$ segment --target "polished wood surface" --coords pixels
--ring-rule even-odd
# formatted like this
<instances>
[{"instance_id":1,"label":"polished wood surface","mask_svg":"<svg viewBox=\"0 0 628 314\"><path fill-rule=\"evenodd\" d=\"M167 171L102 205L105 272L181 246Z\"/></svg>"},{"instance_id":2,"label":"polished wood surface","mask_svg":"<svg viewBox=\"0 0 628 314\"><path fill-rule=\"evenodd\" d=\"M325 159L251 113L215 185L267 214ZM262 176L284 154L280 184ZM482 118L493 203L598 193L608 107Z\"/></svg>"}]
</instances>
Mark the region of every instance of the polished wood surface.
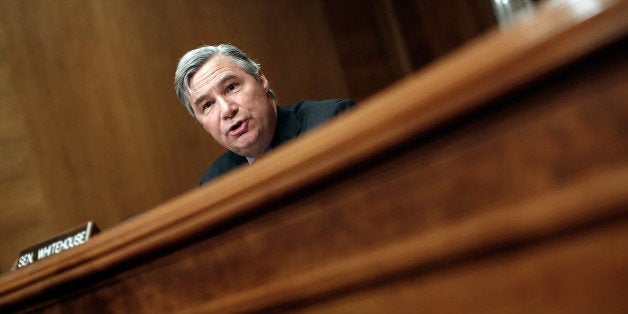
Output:
<instances>
[{"instance_id":1,"label":"polished wood surface","mask_svg":"<svg viewBox=\"0 0 628 314\"><path fill-rule=\"evenodd\" d=\"M628 29L628 1L556 1L507 29L491 33L361 103L357 109L314 132L276 150L252 166L239 169L201 189L192 190L157 207L134 220L105 231L82 246L0 278L0 306L6 309L27 308L51 312L224 312L267 310L294 312L405 312L420 309L430 312L525 312L624 313L628 307L622 292L628 288L627 249L628 162L626 33Z\"/></svg>"}]
</instances>

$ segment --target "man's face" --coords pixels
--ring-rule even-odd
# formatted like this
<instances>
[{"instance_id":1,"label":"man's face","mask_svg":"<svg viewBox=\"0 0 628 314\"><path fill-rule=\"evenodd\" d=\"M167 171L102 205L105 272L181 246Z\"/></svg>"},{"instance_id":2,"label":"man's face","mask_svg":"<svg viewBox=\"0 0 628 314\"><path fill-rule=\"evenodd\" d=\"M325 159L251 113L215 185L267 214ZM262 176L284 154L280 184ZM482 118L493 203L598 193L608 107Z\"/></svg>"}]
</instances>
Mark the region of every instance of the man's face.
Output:
<instances>
[{"instance_id":1,"label":"man's face","mask_svg":"<svg viewBox=\"0 0 628 314\"><path fill-rule=\"evenodd\" d=\"M227 56L215 55L194 74L190 81L191 94L190 99L195 117L204 128L222 146L241 156L258 157L263 154L270 144L276 127L277 113L274 101L268 94L269 82L262 73L258 81L241 68Z\"/></svg>"}]
</instances>

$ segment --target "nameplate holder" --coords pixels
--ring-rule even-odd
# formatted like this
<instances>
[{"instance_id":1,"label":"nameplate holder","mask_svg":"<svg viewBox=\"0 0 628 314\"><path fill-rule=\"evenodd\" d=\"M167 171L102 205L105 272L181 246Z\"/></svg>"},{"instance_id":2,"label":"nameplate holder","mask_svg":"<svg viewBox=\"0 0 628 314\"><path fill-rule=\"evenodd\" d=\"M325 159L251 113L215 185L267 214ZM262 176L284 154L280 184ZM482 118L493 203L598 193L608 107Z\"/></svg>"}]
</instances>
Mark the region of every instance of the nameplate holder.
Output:
<instances>
[{"instance_id":1,"label":"nameplate holder","mask_svg":"<svg viewBox=\"0 0 628 314\"><path fill-rule=\"evenodd\" d=\"M12 270L19 269L38 261L72 248L86 242L92 236L99 232L98 227L91 221L83 225L35 245L21 251L17 260L13 265Z\"/></svg>"}]
</instances>

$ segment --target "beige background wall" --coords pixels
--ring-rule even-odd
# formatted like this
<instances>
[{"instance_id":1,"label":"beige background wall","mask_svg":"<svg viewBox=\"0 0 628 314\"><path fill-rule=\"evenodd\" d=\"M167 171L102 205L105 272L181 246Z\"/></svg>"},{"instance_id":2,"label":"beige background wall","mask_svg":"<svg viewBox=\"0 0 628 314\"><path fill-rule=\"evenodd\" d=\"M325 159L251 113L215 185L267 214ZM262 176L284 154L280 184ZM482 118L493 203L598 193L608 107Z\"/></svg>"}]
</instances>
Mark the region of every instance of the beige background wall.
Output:
<instances>
[{"instance_id":1,"label":"beige background wall","mask_svg":"<svg viewBox=\"0 0 628 314\"><path fill-rule=\"evenodd\" d=\"M423 0L374 0L364 1L342 0L189 1L123 0L0 0L0 271L6 272L22 249L92 219L103 230L196 186L199 175L222 150L190 117L173 94L172 79L177 60L186 51L203 44L234 43L260 62L282 104L300 100L351 97L358 101L439 55L432 53L418 63L409 53L416 53L418 47L434 47L446 37L454 40L452 47L481 32L492 20L455 19L431 37L414 38L429 30L416 28L417 23L410 20L422 15L418 10L426 7ZM481 4L471 15L485 9L487 1L474 1ZM474 24L470 27L456 24L461 21ZM439 1L428 1L437 7Z\"/></svg>"}]
</instances>

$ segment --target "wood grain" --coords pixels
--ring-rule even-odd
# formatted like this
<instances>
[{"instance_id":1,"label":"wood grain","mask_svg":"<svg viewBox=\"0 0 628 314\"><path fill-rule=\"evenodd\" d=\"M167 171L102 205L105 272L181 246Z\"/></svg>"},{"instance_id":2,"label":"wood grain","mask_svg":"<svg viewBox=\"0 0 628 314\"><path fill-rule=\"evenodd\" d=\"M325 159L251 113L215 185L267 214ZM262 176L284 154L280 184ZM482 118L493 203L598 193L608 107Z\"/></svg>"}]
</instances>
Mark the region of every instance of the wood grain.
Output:
<instances>
[{"instance_id":1,"label":"wood grain","mask_svg":"<svg viewBox=\"0 0 628 314\"><path fill-rule=\"evenodd\" d=\"M579 2L557 2L504 31L494 32L394 86L365 100L357 109L293 143L281 147L251 167L243 168L154 208L142 216L102 233L86 244L0 279L0 304L6 308L28 307L42 311L59 312L92 310L138 312L273 310L342 309L343 305L367 308L370 294L380 306L391 300L390 288L412 285L407 294L395 294L410 306L420 306L425 299L414 301L412 291L421 291L422 278L445 278L442 284L460 291L469 286L452 278L476 278L496 267L503 273L519 267L516 259L501 265L502 258L522 254L532 261L531 274L539 275L580 254L599 254L598 245L611 236L610 244L624 243L628 157L626 96L628 71L625 47L628 1L594 1L595 6L579 7ZM626 250L618 247L616 252L586 270L605 269L603 281L609 283L608 290L596 290L588 306L610 300L621 310L627 306L615 296L625 285L626 273L612 261L625 259ZM524 268L504 284L512 305L517 306L516 280L526 275ZM567 291L561 296L564 304L583 295L578 291ZM576 268L569 267L548 284L563 282ZM596 283L583 274L575 283ZM488 288L497 275L477 284ZM561 244L556 253L543 247ZM397 274L415 274L406 281ZM474 301L472 292L464 299ZM578 248L578 239L586 244Z\"/></svg>"},{"instance_id":2,"label":"wood grain","mask_svg":"<svg viewBox=\"0 0 628 314\"><path fill-rule=\"evenodd\" d=\"M0 5L0 60L1 134L0 197L4 200L0 218L0 269L7 272L20 250L91 220L102 229L107 229L196 186L200 176L213 159L224 151L188 114L176 98L172 85L173 75L177 60L186 51L204 44L229 42L239 46L260 62L282 104L308 99L349 97L319 1L298 2L279 0L260 2L239 1L226 3L199 1L176 2L164 1L113 1L41 0L27 1L1 0Z\"/></svg>"}]
</instances>

